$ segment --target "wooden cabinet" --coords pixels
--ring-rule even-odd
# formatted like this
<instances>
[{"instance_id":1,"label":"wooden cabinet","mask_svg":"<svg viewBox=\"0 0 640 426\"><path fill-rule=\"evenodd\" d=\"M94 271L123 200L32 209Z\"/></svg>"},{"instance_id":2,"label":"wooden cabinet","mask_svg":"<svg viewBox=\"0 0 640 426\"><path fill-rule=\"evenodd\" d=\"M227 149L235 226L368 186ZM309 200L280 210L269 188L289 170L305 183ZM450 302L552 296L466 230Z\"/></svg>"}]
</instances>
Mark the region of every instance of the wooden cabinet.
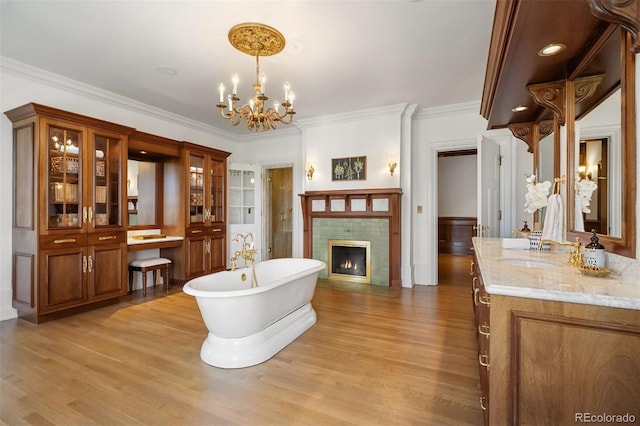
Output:
<instances>
[{"instance_id":1,"label":"wooden cabinet","mask_svg":"<svg viewBox=\"0 0 640 426\"><path fill-rule=\"evenodd\" d=\"M478 265L475 255L471 264L472 286L472 300L475 319L475 327L478 351L478 363L481 391L481 396L480 405L483 411L485 424L489 424L489 407L490 397L489 392L490 346L490 299L485 289L481 274L480 274Z\"/></svg>"},{"instance_id":2,"label":"wooden cabinet","mask_svg":"<svg viewBox=\"0 0 640 426\"><path fill-rule=\"evenodd\" d=\"M226 219L226 173L228 152L183 142L181 161L165 165L165 187L181 182L177 189L185 198L165 196L165 224L168 232L174 235L185 235L183 247L167 249L166 254L174 259L175 264L172 270L173 280L184 281L203 275L226 269L227 224ZM175 204L183 206L184 215L175 214Z\"/></svg>"},{"instance_id":3,"label":"wooden cabinet","mask_svg":"<svg viewBox=\"0 0 640 426\"><path fill-rule=\"evenodd\" d=\"M126 170L127 136L134 129L36 104L28 104L5 113L14 124L14 168L13 283L14 293L13 304L21 317L36 322L41 322L70 309L103 300L117 297L125 292L126 260L125 202L124 181Z\"/></svg>"},{"instance_id":4,"label":"wooden cabinet","mask_svg":"<svg viewBox=\"0 0 640 426\"><path fill-rule=\"evenodd\" d=\"M640 318L636 310L497 295L485 295L482 278L474 258L474 275L472 287L476 317L480 374L483 397L482 403L486 410L485 422L492 425L521 424L572 424L583 421L587 416L602 415L638 415L637 406L640 396Z\"/></svg>"}]
</instances>

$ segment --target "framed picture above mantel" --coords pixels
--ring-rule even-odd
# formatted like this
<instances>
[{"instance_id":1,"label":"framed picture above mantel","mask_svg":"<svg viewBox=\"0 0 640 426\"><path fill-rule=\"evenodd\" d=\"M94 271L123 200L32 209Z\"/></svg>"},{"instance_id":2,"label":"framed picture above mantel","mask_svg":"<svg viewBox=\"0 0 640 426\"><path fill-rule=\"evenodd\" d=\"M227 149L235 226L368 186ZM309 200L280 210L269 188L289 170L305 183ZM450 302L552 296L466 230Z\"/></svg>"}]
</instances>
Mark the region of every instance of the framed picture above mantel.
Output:
<instances>
[{"instance_id":1,"label":"framed picture above mantel","mask_svg":"<svg viewBox=\"0 0 640 426\"><path fill-rule=\"evenodd\" d=\"M332 169L332 180L335 181L360 180L366 180L366 156L335 158L331 160Z\"/></svg>"}]
</instances>

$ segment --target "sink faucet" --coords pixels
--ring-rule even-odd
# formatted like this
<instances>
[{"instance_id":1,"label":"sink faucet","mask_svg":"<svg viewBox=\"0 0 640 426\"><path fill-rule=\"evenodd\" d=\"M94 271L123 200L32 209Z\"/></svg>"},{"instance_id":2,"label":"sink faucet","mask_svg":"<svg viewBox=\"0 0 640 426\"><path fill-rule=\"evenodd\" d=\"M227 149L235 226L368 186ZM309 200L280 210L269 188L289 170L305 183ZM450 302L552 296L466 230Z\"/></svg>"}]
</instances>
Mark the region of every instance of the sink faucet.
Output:
<instances>
[{"instance_id":1,"label":"sink faucet","mask_svg":"<svg viewBox=\"0 0 640 426\"><path fill-rule=\"evenodd\" d=\"M247 266L247 262L251 262L252 266L255 261L255 255L257 251L254 247L254 242L252 233L238 233L233 239L234 242L240 242L240 239L242 239L242 243L241 250L236 250L231 260L231 267L232 271L236 269L238 260L243 259L245 268ZM247 242L247 238L251 237L251 243Z\"/></svg>"},{"instance_id":2,"label":"sink faucet","mask_svg":"<svg viewBox=\"0 0 640 426\"><path fill-rule=\"evenodd\" d=\"M544 239L539 242L539 247L542 247L543 244L548 243L552 245L565 246L571 246L573 249L568 253L570 254L568 262L571 266L578 267L582 267L584 264L584 255L581 251L582 244L580 242L579 237L576 237L576 242L556 242L558 241Z\"/></svg>"}]
</instances>

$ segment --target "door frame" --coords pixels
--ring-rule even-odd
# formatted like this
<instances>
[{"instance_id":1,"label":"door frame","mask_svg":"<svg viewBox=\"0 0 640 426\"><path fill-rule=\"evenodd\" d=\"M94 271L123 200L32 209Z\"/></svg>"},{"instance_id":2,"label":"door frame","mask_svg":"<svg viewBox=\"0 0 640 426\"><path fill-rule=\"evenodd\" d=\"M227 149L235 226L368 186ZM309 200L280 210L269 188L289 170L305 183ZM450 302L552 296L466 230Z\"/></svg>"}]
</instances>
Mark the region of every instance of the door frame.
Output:
<instances>
[{"instance_id":1,"label":"door frame","mask_svg":"<svg viewBox=\"0 0 640 426\"><path fill-rule=\"evenodd\" d=\"M285 160L270 162L261 164L262 196L262 202L261 206L262 212L262 216L261 225L262 233L261 245L264 247L265 261L268 257L266 252L268 245L268 240L269 236L267 231L270 218L270 213L267 208L270 198L266 177L270 169L285 168L292 168L292 257L302 257L302 209L298 194L302 191L303 183L302 179L304 176L303 169L300 164L295 158Z\"/></svg>"}]
</instances>

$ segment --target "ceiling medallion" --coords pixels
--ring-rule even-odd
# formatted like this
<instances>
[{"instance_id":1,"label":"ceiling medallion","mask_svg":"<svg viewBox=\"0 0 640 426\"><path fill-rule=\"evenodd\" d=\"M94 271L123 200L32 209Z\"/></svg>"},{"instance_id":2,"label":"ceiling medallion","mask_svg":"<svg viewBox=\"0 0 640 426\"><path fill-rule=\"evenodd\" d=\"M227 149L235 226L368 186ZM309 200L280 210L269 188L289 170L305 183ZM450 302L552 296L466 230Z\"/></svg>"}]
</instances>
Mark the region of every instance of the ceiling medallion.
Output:
<instances>
[{"instance_id":1,"label":"ceiling medallion","mask_svg":"<svg viewBox=\"0 0 640 426\"><path fill-rule=\"evenodd\" d=\"M259 57L275 55L283 50L285 46L284 36L277 30L267 25L256 23L244 23L234 26L228 33L229 42L238 50L256 58L256 82L252 85L256 95L248 103L238 107L237 87L239 80L237 74L232 77L233 89L231 94L227 96L226 103L224 97L225 87L222 82L219 87L220 99L217 105L223 118L229 119L231 124L235 126L244 121L248 130L263 131L277 128L279 123L292 124L294 114L293 103L295 95L287 82L284 86L284 101L280 105L285 109L281 115L277 100L272 107L265 109L264 102L269 99L265 94L266 75L260 74L259 65Z\"/></svg>"}]
</instances>

